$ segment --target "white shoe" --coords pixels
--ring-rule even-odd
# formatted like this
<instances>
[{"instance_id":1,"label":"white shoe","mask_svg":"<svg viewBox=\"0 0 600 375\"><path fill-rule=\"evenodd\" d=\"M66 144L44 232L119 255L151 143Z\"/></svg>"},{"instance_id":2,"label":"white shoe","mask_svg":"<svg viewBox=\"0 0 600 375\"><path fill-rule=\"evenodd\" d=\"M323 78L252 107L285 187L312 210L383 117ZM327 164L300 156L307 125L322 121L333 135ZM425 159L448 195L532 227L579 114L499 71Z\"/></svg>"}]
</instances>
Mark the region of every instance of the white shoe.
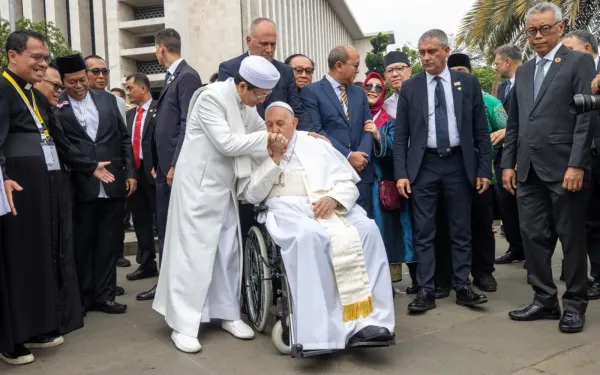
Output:
<instances>
[{"instance_id":1,"label":"white shoe","mask_svg":"<svg viewBox=\"0 0 600 375\"><path fill-rule=\"evenodd\" d=\"M254 331L245 323L241 320L232 321L228 321L224 320L222 323L222 328L226 331L230 333L235 337L241 339L250 339L254 338Z\"/></svg>"},{"instance_id":2,"label":"white shoe","mask_svg":"<svg viewBox=\"0 0 600 375\"><path fill-rule=\"evenodd\" d=\"M180 333L174 330L172 333L171 338L175 345L180 351L188 353L195 353L201 351L201 346L198 339L195 337L188 336Z\"/></svg>"},{"instance_id":3,"label":"white shoe","mask_svg":"<svg viewBox=\"0 0 600 375\"><path fill-rule=\"evenodd\" d=\"M0 353L0 359L10 365L25 365L34 362L35 359L32 353L22 345L16 345L14 352L10 353Z\"/></svg>"},{"instance_id":4,"label":"white shoe","mask_svg":"<svg viewBox=\"0 0 600 375\"><path fill-rule=\"evenodd\" d=\"M24 346L29 349L39 349L50 348L62 345L64 342L64 338L61 336L42 336L35 338L30 341L25 343Z\"/></svg>"}]
</instances>

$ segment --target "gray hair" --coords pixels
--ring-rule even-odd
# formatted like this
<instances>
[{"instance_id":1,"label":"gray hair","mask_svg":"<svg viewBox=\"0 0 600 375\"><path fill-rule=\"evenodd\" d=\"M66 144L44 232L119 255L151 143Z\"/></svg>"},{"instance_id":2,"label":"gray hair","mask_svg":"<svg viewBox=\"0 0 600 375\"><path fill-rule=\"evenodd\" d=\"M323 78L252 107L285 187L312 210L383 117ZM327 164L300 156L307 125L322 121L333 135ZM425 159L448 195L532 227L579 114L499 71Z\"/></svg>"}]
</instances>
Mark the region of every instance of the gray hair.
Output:
<instances>
[{"instance_id":1,"label":"gray hair","mask_svg":"<svg viewBox=\"0 0 600 375\"><path fill-rule=\"evenodd\" d=\"M555 16L555 21L558 22L563 20L563 12L561 8L554 4L549 2L541 2L543 3L538 3L532 7L527 11L525 19L527 20L533 14L543 13L548 11L552 11Z\"/></svg>"},{"instance_id":2,"label":"gray hair","mask_svg":"<svg viewBox=\"0 0 600 375\"><path fill-rule=\"evenodd\" d=\"M522 61L522 53L519 47L513 44L506 44L497 48L495 52L498 56L499 55L504 58L508 58L514 61Z\"/></svg>"},{"instance_id":3,"label":"gray hair","mask_svg":"<svg viewBox=\"0 0 600 375\"><path fill-rule=\"evenodd\" d=\"M429 39L438 39L440 40L440 44L442 48L445 48L449 46L449 43L447 35L445 32L439 29L431 29L422 34L420 38L419 37L419 42Z\"/></svg>"},{"instance_id":4,"label":"gray hair","mask_svg":"<svg viewBox=\"0 0 600 375\"><path fill-rule=\"evenodd\" d=\"M270 19L265 17L259 17L255 19L254 19L250 25L249 30L249 34L252 35L256 31L256 27L262 23L264 22L268 22L271 23L276 29L276 26L274 22Z\"/></svg>"},{"instance_id":5,"label":"gray hair","mask_svg":"<svg viewBox=\"0 0 600 375\"><path fill-rule=\"evenodd\" d=\"M334 68L336 63L339 62L345 63L348 61L349 57L348 49L346 45L341 45L334 47L330 52L327 60L329 69L333 69Z\"/></svg>"},{"instance_id":6,"label":"gray hair","mask_svg":"<svg viewBox=\"0 0 600 375\"><path fill-rule=\"evenodd\" d=\"M568 38L572 37L578 39L581 43L590 45L592 50L594 54L598 54L598 47L599 47L597 38L593 34L586 30L575 30L568 33L564 38Z\"/></svg>"}]
</instances>

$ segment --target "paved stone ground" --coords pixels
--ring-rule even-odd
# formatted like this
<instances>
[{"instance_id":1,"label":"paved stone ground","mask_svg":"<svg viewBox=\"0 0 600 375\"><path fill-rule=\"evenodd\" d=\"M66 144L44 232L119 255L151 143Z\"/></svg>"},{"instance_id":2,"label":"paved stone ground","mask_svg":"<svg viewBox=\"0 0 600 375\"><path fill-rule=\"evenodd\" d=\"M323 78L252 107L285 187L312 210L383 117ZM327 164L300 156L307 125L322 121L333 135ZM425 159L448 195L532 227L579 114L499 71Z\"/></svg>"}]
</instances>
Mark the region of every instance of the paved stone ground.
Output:
<instances>
[{"instance_id":1,"label":"paved stone ground","mask_svg":"<svg viewBox=\"0 0 600 375\"><path fill-rule=\"evenodd\" d=\"M34 351L36 363L18 368L11 368L1 362L0 374L11 375L23 374L34 375L139 375L272 374L290 374L299 373L314 374L375 375L379 374L416 375L586 375L600 374L600 300L589 304L585 331L575 335L566 335L559 332L555 321L525 323L511 322L506 315L509 310L530 303L532 295L521 264L498 266L496 275L500 285L498 292L488 294L490 301L483 309L470 310L454 304L454 296L439 302L437 308L422 316L407 316L406 306L412 299L407 295L397 295L395 300L397 343L396 347L349 352L308 359L293 359L278 354L272 345L269 336L260 334L251 342L237 340L216 326L202 326L201 333L202 352L194 355L179 353L170 341L170 331L162 318L151 310L151 303L135 302L135 295L153 285L154 280L127 282L124 275L134 267L119 270L119 284L126 288L126 295L117 299L130 305L128 313L121 316L111 316L99 313L90 313L86 319L84 328L67 336L65 345L57 348ZM559 249L554 259L554 273L558 279L562 254ZM503 238L497 237L497 254L503 253L507 246ZM403 290L409 281L406 280L396 285ZM564 286L556 279L562 292Z\"/></svg>"}]
</instances>

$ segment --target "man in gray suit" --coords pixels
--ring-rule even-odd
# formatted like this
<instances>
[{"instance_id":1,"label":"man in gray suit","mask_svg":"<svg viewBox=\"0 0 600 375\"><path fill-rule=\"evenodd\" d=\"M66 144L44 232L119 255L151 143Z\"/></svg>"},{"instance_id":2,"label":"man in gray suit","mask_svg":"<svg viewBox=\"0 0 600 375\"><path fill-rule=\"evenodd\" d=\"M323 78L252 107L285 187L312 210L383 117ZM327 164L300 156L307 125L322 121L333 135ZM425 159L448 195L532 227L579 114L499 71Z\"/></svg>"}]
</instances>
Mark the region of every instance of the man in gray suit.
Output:
<instances>
[{"instance_id":1,"label":"man in gray suit","mask_svg":"<svg viewBox=\"0 0 600 375\"><path fill-rule=\"evenodd\" d=\"M517 196L519 215L527 265L528 281L535 293L531 306L508 313L511 319L521 321L544 319L560 319L559 328L562 332L571 333L579 332L583 329L587 304L587 254L585 220L585 210L589 191L590 149L593 133L592 118L589 113L576 116L569 113L569 104L576 93L591 94L590 83L594 77L594 64L591 55L572 51L559 42L565 27L561 9L550 3L539 3L529 10L526 17L526 33L531 47L538 55L517 69L513 96L511 100L502 163L502 177L504 188ZM562 318L557 296L557 290L552 278L551 259L556 241L553 226L563 246L564 258L564 271L567 289L562 298L564 311Z\"/></svg>"}]
</instances>

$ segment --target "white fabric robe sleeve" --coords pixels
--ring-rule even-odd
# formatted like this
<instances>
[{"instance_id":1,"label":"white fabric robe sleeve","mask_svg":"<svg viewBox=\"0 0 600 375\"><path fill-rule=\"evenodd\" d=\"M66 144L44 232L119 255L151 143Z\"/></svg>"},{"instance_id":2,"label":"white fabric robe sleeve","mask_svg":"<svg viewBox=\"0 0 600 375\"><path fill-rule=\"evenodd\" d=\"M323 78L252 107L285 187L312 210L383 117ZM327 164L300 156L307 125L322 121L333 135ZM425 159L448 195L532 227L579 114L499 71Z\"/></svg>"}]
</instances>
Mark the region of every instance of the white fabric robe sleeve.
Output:
<instances>
[{"instance_id":1,"label":"white fabric robe sleeve","mask_svg":"<svg viewBox=\"0 0 600 375\"><path fill-rule=\"evenodd\" d=\"M359 196L359 191L355 184L351 181L341 181L336 183L332 189L325 195L336 200L339 204L335 211L338 215L344 215L348 213L354 206Z\"/></svg>"},{"instance_id":2,"label":"white fabric robe sleeve","mask_svg":"<svg viewBox=\"0 0 600 375\"><path fill-rule=\"evenodd\" d=\"M217 96L210 92L208 92L197 100L194 106L194 112L198 117L200 126L214 145L223 155L232 157L253 154L259 154L264 153L267 148L268 142L268 132L255 132L248 134L233 134L226 119L225 112L221 106Z\"/></svg>"},{"instance_id":3,"label":"white fabric robe sleeve","mask_svg":"<svg viewBox=\"0 0 600 375\"><path fill-rule=\"evenodd\" d=\"M265 200L268 195L277 181L282 171L283 170L268 157L257 167L253 166L254 170L249 178L248 182L245 186L243 192L243 197L248 203L257 204Z\"/></svg>"}]
</instances>

